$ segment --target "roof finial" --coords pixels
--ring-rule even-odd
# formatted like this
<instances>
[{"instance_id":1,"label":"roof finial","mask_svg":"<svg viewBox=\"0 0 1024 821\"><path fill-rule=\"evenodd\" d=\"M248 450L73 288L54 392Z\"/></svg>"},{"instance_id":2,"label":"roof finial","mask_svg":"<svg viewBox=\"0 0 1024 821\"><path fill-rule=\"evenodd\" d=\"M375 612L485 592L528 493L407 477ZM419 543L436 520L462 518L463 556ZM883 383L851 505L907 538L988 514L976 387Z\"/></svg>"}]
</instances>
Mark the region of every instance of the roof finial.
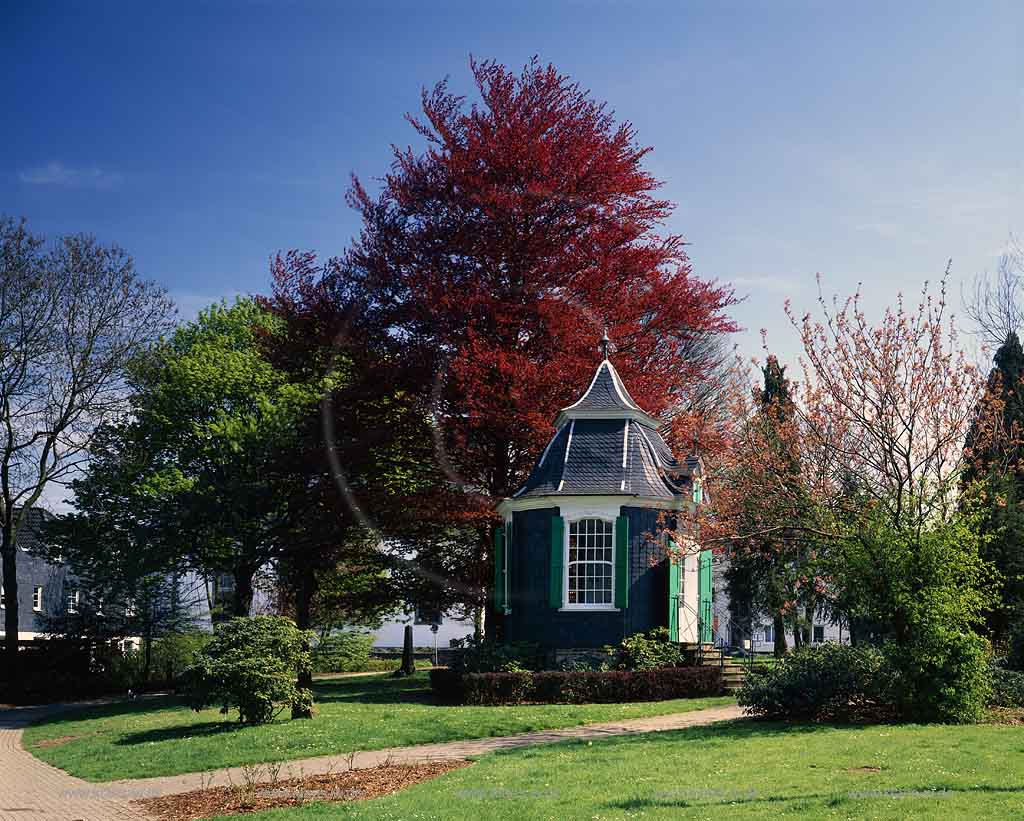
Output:
<instances>
[{"instance_id":1,"label":"roof finial","mask_svg":"<svg viewBox=\"0 0 1024 821\"><path fill-rule=\"evenodd\" d=\"M599 343L599 348L601 351L603 360L607 360L610 352L611 344L610 340L608 336L607 326L605 326L603 335Z\"/></svg>"}]
</instances>

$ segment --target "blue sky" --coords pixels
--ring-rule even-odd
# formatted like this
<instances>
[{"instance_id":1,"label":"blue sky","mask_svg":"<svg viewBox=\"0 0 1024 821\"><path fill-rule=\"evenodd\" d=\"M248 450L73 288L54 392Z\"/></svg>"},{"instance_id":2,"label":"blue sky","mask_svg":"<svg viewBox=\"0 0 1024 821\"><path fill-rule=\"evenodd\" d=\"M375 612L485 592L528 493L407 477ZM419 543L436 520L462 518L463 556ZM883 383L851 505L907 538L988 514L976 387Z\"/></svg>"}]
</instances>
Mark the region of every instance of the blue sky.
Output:
<instances>
[{"instance_id":1,"label":"blue sky","mask_svg":"<svg viewBox=\"0 0 1024 821\"><path fill-rule=\"evenodd\" d=\"M5 3L0 32L0 76L7 78L0 159L0 212L26 216L35 230L49 234L84 231L128 248L142 273L167 285L187 316L210 300L266 288L268 256L291 246L338 254L358 227L343 198L350 172L369 179L387 171L390 144L414 140L402 114L417 107L420 88L450 74L453 88L469 92L469 54L520 66L534 54L557 65L637 126L641 141L656 148L648 163L679 207L668 228L687 237L696 272L733 283L748 298L734 313L747 330L737 340L744 351L757 353L761 327L786 361L797 351L781 308L788 296L798 309L813 307L816 271L824 276L826 292L848 292L861 281L872 310L938 276L952 257L956 298L962 280L993 266L1011 231L1024 234L1022 139L1024 4L1011 2L901 3L776 2L682 3L572 2L522 3L144 3Z\"/></svg>"}]
</instances>

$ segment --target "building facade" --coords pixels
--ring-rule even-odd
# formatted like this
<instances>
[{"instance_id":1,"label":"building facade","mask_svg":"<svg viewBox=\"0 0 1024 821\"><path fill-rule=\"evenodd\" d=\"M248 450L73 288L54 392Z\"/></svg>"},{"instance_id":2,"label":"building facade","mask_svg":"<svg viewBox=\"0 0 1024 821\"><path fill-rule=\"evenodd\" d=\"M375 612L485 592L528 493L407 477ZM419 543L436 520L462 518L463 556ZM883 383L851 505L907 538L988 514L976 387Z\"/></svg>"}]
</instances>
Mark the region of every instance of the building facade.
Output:
<instances>
[{"instance_id":1,"label":"building facade","mask_svg":"<svg viewBox=\"0 0 1024 821\"><path fill-rule=\"evenodd\" d=\"M711 557L691 540L682 545L669 544L680 514L703 502L703 466L695 455L678 461L660 434L658 421L635 403L606 354L584 395L556 415L554 434L521 490L498 505L505 524L495 534L494 603L503 618L504 641L528 641L554 652L593 649L617 643L629 635L665 626L673 640L684 642L710 641Z\"/></svg>"},{"instance_id":2,"label":"building facade","mask_svg":"<svg viewBox=\"0 0 1024 821\"><path fill-rule=\"evenodd\" d=\"M18 588L19 626L19 640L32 640L44 634L48 620L59 617L70 610L74 613L81 601L82 593L75 578L63 563L52 563L34 554L39 545L39 534L42 523L54 519L53 514L42 508L32 508L29 512L26 522L18 537L18 551L16 568ZM6 635L2 615L10 604L7 594L0 584L0 637Z\"/></svg>"}]
</instances>

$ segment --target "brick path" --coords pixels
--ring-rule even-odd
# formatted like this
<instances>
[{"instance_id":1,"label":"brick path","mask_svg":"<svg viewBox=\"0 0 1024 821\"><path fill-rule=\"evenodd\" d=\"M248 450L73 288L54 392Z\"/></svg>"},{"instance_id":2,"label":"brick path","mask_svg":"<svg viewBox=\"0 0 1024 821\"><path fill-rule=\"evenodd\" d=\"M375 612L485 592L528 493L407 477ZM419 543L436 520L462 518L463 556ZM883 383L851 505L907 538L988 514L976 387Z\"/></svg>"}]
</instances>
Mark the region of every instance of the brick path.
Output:
<instances>
[{"instance_id":1,"label":"brick path","mask_svg":"<svg viewBox=\"0 0 1024 821\"><path fill-rule=\"evenodd\" d=\"M66 708L65 704L52 706L13 708L0 711L0 821L131 821L139 821L146 817L129 804L130 797L121 795L107 785L90 784L40 761L21 747L22 728L33 721Z\"/></svg>"},{"instance_id":2,"label":"brick path","mask_svg":"<svg viewBox=\"0 0 1024 821\"><path fill-rule=\"evenodd\" d=\"M128 803L133 799L181 793L208 786L245 783L246 775L242 767L193 774L92 784L73 777L38 760L20 747L21 727L57 708L22 708L0 712L0 821L138 821L144 817ZM372 767L385 762L400 763L461 759L498 751L570 740L597 740L610 737L667 731L740 718L743 712L738 706L728 705L698 711L505 736L378 750L284 762L279 773L280 778L344 771L350 767L359 768Z\"/></svg>"}]
</instances>

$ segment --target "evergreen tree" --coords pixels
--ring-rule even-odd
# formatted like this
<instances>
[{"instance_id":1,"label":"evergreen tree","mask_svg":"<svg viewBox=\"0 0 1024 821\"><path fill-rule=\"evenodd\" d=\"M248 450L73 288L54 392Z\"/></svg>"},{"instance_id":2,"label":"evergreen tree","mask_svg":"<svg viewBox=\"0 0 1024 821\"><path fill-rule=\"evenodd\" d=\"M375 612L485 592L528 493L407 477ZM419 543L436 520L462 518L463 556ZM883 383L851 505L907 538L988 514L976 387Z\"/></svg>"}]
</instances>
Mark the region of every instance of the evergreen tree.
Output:
<instances>
[{"instance_id":1,"label":"evergreen tree","mask_svg":"<svg viewBox=\"0 0 1024 821\"><path fill-rule=\"evenodd\" d=\"M1024 352L1016 333L1010 332L994 356L994 365L967 441L968 458L965 473L965 486L970 489L981 508L981 528L986 538L982 547L982 557L992 563L1003 579L1000 602L986 617L993 638L999 641L1006 638L1011 622L1024 614L1024 457L1023 445L1024 424Z\"/></svg>"},{"instance_id":2,"label":"evergreen tree","mask_svg":"<svg viewBox=\"0 0 1024 821\"><path fill-rule=\"evenodd\" d=\"M784 501L779 509L767 510L759 500L746 511L739 532L754 534L768 532L772 534L741 539L733 547L726 575L732 617L735 623L752 633L754 614L767 612L773 620L774 651L778 657L788 651L785 633L788 627L792 629L797 648L808 641L815 605L814 584L805 584L809 554L805 539L799 535L797 516ZM759 446L777 451L771 460L776 480L791 485L799 483L800 466L797 455L790 453L785 443L789 440L788 428L794 424L795 414L789 381L776 357L770 355L763 369L763 388L755 391L757 411L753 422L760 430L756 438ZM788 493L777 498L783 500L800 494Z\"/></svg>"}]
</instances>

